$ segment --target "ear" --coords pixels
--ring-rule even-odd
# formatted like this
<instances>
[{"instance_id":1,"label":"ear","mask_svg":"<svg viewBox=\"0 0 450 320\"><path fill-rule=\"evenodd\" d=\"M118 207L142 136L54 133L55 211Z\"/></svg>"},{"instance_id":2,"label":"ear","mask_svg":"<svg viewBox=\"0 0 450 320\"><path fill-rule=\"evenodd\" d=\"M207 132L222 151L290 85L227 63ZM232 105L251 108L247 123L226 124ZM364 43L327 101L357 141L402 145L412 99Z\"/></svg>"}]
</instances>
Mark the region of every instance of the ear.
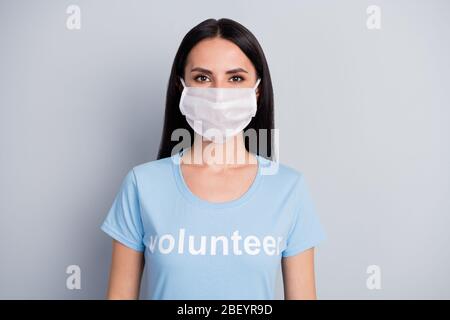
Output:
<instances>
[{"instance_id":1,"label":"ear","mask_svg":"<svg viewBox=\"0 0 450 320\"><path fill-rule=\"evenodd\" d=\"M260 91L262 80L260 80L260 82L256 88L256 94L257 100L259 99Z\"/></svg>"},{"instance_id":2,"label":"ear","mask_svg":"<svg viewBox=\"0 0 450 320\"><path fill-rule=\"evenodd\" d=\"M175 78L177 79L176 82L176 86L179 91L182 92L184 88L179 77Z\"/></svg>"}]
</instances>

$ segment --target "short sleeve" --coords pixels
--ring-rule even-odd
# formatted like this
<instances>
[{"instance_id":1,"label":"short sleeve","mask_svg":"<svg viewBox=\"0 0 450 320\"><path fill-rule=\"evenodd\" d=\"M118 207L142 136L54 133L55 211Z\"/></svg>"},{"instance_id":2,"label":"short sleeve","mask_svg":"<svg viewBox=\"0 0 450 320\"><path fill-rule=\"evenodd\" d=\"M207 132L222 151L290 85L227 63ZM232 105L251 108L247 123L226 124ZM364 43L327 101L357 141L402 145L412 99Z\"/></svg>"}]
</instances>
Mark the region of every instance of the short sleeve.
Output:
<instances>
[{"instance_id":1,"label":"short sleeve","mask_svg":"<svg viewBox=\"0 0 450 320\"><path fill-rule=\"evenodd\" d=\"M101 227L102 230L116 240L133 249L140 252L144 251L143 236L143 228L135 174L132 168L127 174L123 180L119 190L107 215Z\"/></svg>"},{"instance_id":2,"label":"short sleeve","mask_svg":"<svg viewBox=\"0 0 450 320\"><path fill-rule=\"evenodd\" d=\"M296 217L287 237L286 247L282 254L283 257L292 256L315 246L326 239L326 235L318 217L304 174L300 173L296 193L297 191L298 207L296 213Z\"/></svg>"}]
</instances>

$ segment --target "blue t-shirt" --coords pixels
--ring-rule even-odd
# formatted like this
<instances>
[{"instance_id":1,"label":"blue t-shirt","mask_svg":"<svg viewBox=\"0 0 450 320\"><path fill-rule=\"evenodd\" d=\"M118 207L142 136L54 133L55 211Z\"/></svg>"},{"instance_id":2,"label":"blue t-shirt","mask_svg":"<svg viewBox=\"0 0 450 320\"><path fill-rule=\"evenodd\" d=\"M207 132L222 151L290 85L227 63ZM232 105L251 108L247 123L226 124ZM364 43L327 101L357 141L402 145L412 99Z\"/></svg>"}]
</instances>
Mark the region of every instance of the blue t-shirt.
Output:
<instances>
[{"instance_id":1,"label":"blue t-shirt","mask_svg":"<svg viewBox=\"0 0 450 320\"><path fill-rule=\"evenodd\" d=\"M145 269L148 292L143 292L145 299L203 299L207 300L226 299L274 299L276 275L282 257L292 256L316 245L326 238L311 198L304 174L288 166L256 155L258 162L257 175L248 190L239 198L231 201L218 203L205 200L192 193L183 178L179 163L181 153L176 152L173 156L137 165L128 172L124 179L101 229L119 242L145 255Z\"/></svg>"}]
</instances>

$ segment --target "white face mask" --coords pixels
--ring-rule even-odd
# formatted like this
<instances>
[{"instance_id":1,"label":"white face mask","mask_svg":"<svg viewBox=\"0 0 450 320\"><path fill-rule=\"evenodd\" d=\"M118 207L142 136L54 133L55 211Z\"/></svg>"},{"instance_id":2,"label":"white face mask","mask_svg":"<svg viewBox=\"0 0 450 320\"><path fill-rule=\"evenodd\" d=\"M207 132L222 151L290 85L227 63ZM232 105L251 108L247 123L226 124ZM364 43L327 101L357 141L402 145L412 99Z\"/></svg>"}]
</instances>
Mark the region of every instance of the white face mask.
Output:
<instances>
[{"instance_id":1,"label":"white face mask","mask_svg":"<svg viewBox=\"0 0 450 320\"><path fill-rule=\"evenodd\" d=\"M250 122L251 118L255 116L257 108L257 99L255 90L261 79L259 78L253 88L215 88L193 87L187 87L181 77L180 79L184 88L180 100L179 106L181 113L185 116L188 123L196 133L216 143L224 143L228 137L234 136L246 127Z\"/></svg>"}]
</instances>

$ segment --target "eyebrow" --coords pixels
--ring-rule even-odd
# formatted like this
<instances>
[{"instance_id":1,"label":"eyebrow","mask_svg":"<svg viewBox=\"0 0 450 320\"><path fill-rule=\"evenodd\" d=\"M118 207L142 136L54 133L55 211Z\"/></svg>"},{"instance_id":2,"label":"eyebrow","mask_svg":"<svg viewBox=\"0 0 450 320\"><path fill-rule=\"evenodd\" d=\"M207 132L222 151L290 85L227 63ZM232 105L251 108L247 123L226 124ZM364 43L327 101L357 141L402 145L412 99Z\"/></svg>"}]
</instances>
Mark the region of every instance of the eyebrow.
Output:
<instances>
[{"instance_id":1,"label":"eyebrow","mask_svg":"<svg viewBox=\"0 0 450 320\"><path fill-rule=\"evenodd\" d=\"M212 75L212 72L209 70L204 68L198 67L196 67L191 69L191 72L198 71L206 73L210 75ZM245 69L241 68L236 68L226 71L226 74L229 74L241 72L248 73Z\"/></svg>"}]
</instances>

